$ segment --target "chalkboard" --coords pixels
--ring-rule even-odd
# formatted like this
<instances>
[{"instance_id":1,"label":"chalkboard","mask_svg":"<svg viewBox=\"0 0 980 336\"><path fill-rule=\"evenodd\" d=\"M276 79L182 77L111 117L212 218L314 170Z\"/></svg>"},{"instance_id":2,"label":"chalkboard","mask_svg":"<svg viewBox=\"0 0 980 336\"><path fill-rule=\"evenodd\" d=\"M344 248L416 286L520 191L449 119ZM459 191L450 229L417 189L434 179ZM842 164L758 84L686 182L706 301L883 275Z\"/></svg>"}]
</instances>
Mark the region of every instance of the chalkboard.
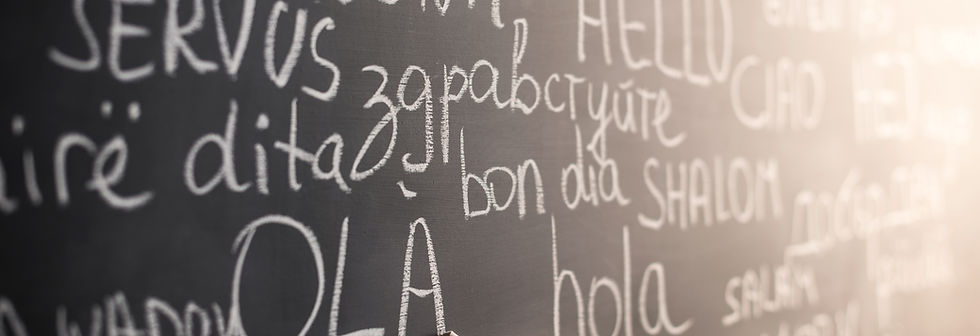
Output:
<instances>
[{"instance_id":1,"label":"chalkboard","mask_svg":"<svg viewBox=\"0 0 980 336\"><path fill-rule=\"evenodd\" d=\"M2 2L2 97L0 109L0 335L513 335L968 335L980 330L975 314L980 305L976 214L980 176L976 136L980 59L979 5L971 1L831 0L50 0Z\"/></svg>"}]
</instances>

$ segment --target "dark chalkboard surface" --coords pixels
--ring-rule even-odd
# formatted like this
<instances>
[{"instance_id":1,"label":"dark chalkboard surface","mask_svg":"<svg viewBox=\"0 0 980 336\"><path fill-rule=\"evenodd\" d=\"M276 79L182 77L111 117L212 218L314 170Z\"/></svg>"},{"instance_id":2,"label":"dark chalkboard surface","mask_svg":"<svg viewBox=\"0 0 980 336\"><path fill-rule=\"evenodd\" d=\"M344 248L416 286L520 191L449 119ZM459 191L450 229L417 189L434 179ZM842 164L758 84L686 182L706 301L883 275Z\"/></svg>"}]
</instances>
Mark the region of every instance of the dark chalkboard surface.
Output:
<instances>
[{"instance_id":1,"label":"dark chalkboard surface","mask_svg":"<svg viewBox=\"0 0 980 336\"><path fill-rule=\"evenodd\" d=\"M980 181L976 138L980 58L977 5L969 1L801 0L432 0L51 0L3 2L2 77L6 81L0 114L0 335L56 334L61 335L537 335L965 335L977 333L978 281L976 208Z\"/></svg>"}]
</instances>

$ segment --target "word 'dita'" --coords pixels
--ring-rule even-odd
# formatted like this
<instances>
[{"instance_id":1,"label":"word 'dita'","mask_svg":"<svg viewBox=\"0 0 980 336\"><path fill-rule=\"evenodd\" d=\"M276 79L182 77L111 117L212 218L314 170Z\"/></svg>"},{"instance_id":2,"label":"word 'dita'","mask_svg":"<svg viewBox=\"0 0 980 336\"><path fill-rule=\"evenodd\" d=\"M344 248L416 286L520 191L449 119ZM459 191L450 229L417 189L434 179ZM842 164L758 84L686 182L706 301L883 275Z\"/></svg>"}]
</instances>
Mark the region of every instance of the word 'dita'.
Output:
<instances>
[{"instance_id":1,"label":"word 'dita'","mask_svg":"<svg viewBox=\"0 0 980 336\"><path fill-rule=\"evenodd\" d=\"M620 335L623 330L626 335L632 335L634 326L633 283L630 232L628 227L623 226L623 278L621 284L608 276L593 277L587 293L589 298L586 303L583 288L575 271L559 268L558 263L557 235L555 220L553 216L551 220L552 236L552 259L554 286L553 321L554 335L558 336L562 335L562 317L566 315L561 312L562 300L567 297L565 284L570 284L575 304L577 333L571 333L578 336L593 335ZM657 335L664 331L671 335L682 335L693 326L693 318L676 324L670 317L667 294L666 269L660 262L654 262L647 265L642 275L636 306L642 329L647 335ZM596 319L597 315L596 299L601 292L609 293L615 304L613 308L616 312L612 330L599 331ZM656 299L656 312L648 311L648 301L652 296Z\"/></svg>"}]
</instances>

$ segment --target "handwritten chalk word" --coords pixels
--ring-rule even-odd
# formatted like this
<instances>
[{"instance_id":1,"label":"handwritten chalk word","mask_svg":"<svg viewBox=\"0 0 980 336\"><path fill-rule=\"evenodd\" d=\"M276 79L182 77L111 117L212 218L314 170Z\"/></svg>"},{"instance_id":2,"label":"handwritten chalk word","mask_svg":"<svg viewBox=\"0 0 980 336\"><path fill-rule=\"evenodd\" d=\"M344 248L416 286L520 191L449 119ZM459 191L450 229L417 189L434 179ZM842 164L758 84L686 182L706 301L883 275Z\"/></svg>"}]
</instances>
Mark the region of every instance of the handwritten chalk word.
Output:
<instances>
[{"instance_id":1,"label":"handwritten chalk word","mask_svg":"<svg viewBox=\"0 0 980 336\"><path fill-rule=\"evenodd\" d=\"M819 313L814 315L807 321L795 325L795 327L786 322L780 322L778 332L775 336L856 336L861 335L860 305L855 301L850 301L847 306L832 313ZM768 336L768 333L763 333L762 336Z\"/></svg>"},{"instance_id":2,"label":"handwritten chalk word","mask_svg":"<svg viewBox=\"0 0 980 336\"><path fill-rule=\"evenodd\" d=\"M619 282L609 277L593 277L589 288L587 312L582 288L575 272L567 269L560 269L558 263L557 233L555 220L553 216L551 220L552 236L552 258L554 289L553 316L553 328L555 336L561 336L562 299L567 297L562 289L566 283L570 284L576 307L576 325L579 336L600 334L598 330L596 300L600 293L608 293L615 303L616 316L612 331L603 331L602 334L619 335L621 330L625 330L625 335L632 335L634 327L633 320L633 265L631 257L630 232L627 226L623 226L623 269L622 288ZM666 269L660 262L654 262L647 265L642 276L636 305L643 330L647 335L657 335L664 331L671 335L683 334L693 326L693 318L677 324L671 319L668 305L666 275ZM656 315L652 317L648 309L650 296L656 296ZM653 289L651 294L651 285L656 285ZM588 326L589 333L585 334Z\"/></svg>"},{"instance_id":3,"label":"handwritten chalk word","mask_svg":"<svg viewBox=\"0 0 980 336\"><path fill-rule=\"evenodd\" d=\"M823 116L827 89L822 67L813 61L796 61L786 58L781 58L773 63L762 64L762 60L758 56L750 55L742 59L735 67L732 73L732 80L730 86L730 97L733 111L738 121L745 127L755 130L812 130L818 126ZM757 96L745 99L746 92L762 93L761 97Z\"/></svg>"},{"instance_id":4,"label":"handwritten chalk word","mask_svg":"<svg viewBox=\"0 0 980 336\"><path fill-rule=\"evenodd\" d=\"M862 183L860 173L853 169L841 182L836 191L802 190L795 195L790 234L791 245L786 250L799 256L816 254L840 244L857 239L866 239L888 228L907 226L916 222L939 217L945 213L945 198L941 172L922 166L896 166L890 172L886 181L879 183L871 181Z\"/></svg>"},{"instance_id":5,"label":"handwritten chalk word","mask_svg":"<svg viewBox=\"0 0 980 336\"><path fill-rule=\"evenodd\" d=\"M103 303L91 305L91 318L88 324L88 335L161 335L169 332L178 336L211 335L212 329L219 335L243 336L242 329L230 328L231 324L225 324L224 314L218 304L212 304L210 312L193 301L189 301L182 311L166 301L155 297L148 297L143 301L144 319L145 327L141 327L136 317L140 315L130 308L130 302L122 291L118 291L105 297ZM56 316L56 331L58 336L73 336L82 335L83 326L77 321L71 321L65 306L58 306ZM27 335L23 330L15 335Z\"/></svg>"},{"instance_id":6,"label":"handwritten chalk word","mask_svg":"<svg viewBox=\"0 0 980 336\"><path fill-rule=\"evenodd\" d=\"M644 227L657 230L668 224L684 230L695 224L702 224L707 227L717 223L735 222L744 223L769 219L780 219L783 213L782 193L778 162L773 159L761 159L753 162L741 157L736 157L726 162L719 156L710 161L698 158L685 162L664 162L652 157L645 161L643 169L644 182L657 210L655 216L645 212L638 214L638 221Z\"/></svg>"},{"instance_id":7,"label":"handwritten chalk word","mask_svg":"<svg viewBox=\"0 0 980 336\"><path fill-rule=\"evenodd\" d=\"M212 304L210 311L190 300L182 311L163 299L148 296L143 302L143 328L136 317L140 314L130 307L130 302L122 291L107 296L102 304L92 305L88 335L103 335L103 329L106 335L161 335L169 333L180 336L211 335L213 330L217 335L240 336L245 335L240 319L235 319L234 315L226 322L222 308L216 303ZM61 305L57 311L56 322L57 334L63 336L82 335L82 325L77 321L70 320L65 307Z\"/></svg>"},{"instance_id":8,"label":"handwritten chalk word","mask_svg":"<svg viewBox=\"0 0 980 336\"><path fill-rule=\"evenodd\" d=\"M61 207L67 207L71 204L72 191L69 171L84 171L77 169L69 169L77 164L88 163L91 175L85 184L86 189L93 191L111 208L126 211L130 211L143 207L155 197L153 191L145 191L123 194L119 189L132 189L131 183L122 183L128 167L130 151L126 137L121 134L114 135L101 146L93 138L78 131L68 131L57 136L53 150L53 178L56 203ZM26 144L22 151L21 159L23 178L9 178L4 163L0 159L0 213L12 215L22 204L8 190L9 181L17 181L22 183L31 205L40 206L43 202L43 196L36 167L34 149ZM21 116L14 116L11 127L14 138L20 138L26 130L26 120ZM82 161L74 153L83 153L88 155L90 162ZM139 120L130 118L133 123Z\"/></svg>"},{"instance_id":9,"label":"handwritten chalk word","mask_svg":"<svg viewBox=\"0 0 980 336\"><path fill-rule=\"evenodd\" d=\"M180 8L181 1L176 0L166 0L167 8L159 36L164 71L168 77L176 77L181 60L185 61L197 74L201 75L216 71L222 66L232 80L236 78L249 45L255 13L255 0L242 0L242 10L235 43L232 48L224 20L220 0L211 0L215 38L221 53L221 63L205 59L194 50L189 41L192 36L199 33L204 27L206 16L204 0L192 0L190 9ZM72 11L74 19L86 47L86 52L66 51L61 47L49 47L48 58L55 64L74 71L91 72L98 70L105 62L113 78L121 82L136 82L156 75L158 68L155 60L146 60L139 65L123 65L122 59L132 59L124 56L123 41L145 38L152 34L149 27L125 20L124 12L154 5L155 0L111 0L111 18L108 24L108 42L105 42L106 56L101 51L98 35L84 7L85 0L73 0ZM285 1L276 1L270 9L264 37L263 56L264 69L270 81L280 89L287 85L304 49L304 43L309 35L308 57L328 74L318 78L330 78L324 90L302 85L302 92L318 100L330 101L336 96L340 81L340 70L333 62L325 58L318 49L322 34L336 28L334 20L328 16L320 18L310 29L307 24L308 10L303 8L294 8L294 27L285 59L277 66L276 47L281 45L278 32L280 18L291 9ZM191 15L185 22L181 22L178 12L190 11Z\"/></svg>"},{"instance_id":10,"label":"handwritten chalk word","mask_svg":"<svg viewBox=\"0 0 980 336\"><path fill-rule=\"evenodd\" d=\"M583 202L597 207L601 204L611 203L620 207L628 205L631 201L623 193L617 161L611 157L607 157L605 150L599 149L595 143L589 145L588 150L593 154L587 166L583 157L583 149L581 132L577 124L575 128L576 138L576 161L562 168L561 181L562 196L564 203L569 210L574 210ZM591 164L593 160L598 166Z\"/></svg>"},{"instance_id":11,"label":"handwritten chalk word","mask_svg":"<svg viewBox=\"0 0 980 336\"><path fill-rule=\"evenodd\" d=\"M960 146L968 142L975 127L974 118L969 107L971 97L966 94L937 93L922 88L933 86L940 81L946 85L958 86L945 77L939 79L929 73L929 60L922 61L921 54L890 52L880 52L855 59L853 80L855 137L860 142L892 140L896 141L929 140L948 147Z\"/></svg>"},{"instance_id":12,"label":"handwritten chalk word","mask_svg":"<svg viewBox=\"0 0 980 336\"><path fill-rule=\"evenodd\" d=\"M531 114L542 105L552 112L559 113L568 112L569 120L576 120L579 114L587 113L590 119L599 123L589 142L601 144L604 148L609 130L641 137L645 142L655 138L661 145L670 148L680 145L686 138L686 133L667 128L672 114L671 97L665 89L651 89L636 86L632 79L614 85L589 81L585 78L571 74L551 73L543 84L532 75L520 70L529 39L527 21L518 18L514 23L515 30L511 63L511 79L509 92L502 92L500 76L502 70L489 61L482 59L474 62L469 71L458 65L443 65L443 76L442 95L439 100L442 110L440 133L443 162L449 163L451 105L464 101L479 104L488 104L499 110L521 111L525 115Z\"/></svg>"},{"instance_id":13,"label":"handwritten chalk word","mask_svg":"<svg viewBox=\"0 0 980 336\"><path fill-rule=\"evenodd\" d=\"M763 14L765 22L771 26L779 28L790 28L801 27L813 32L838 31L844 27L844 18L847 12L846 1L842 0L762 0Z\"/></svg>"},{"instance_id":14,"label":"handwritten chalk word","mask_svg":"<svg viewBox=\"0 0 980 336\"><path fill-rule=\"evenodd\" d=\"M919 100L917 83L919 82L918 69L911 54L880 52L856 60L854 65L855 127L859 141L868 138L888 138L893 137L908 138L912 124L916 121Z\"/></svg>"},{"instance_id":15,"label":"handwritten chalk word","mask_svg":"<svg viewBox=\"0 0 980 336\"><path fill-rule=\"evenodd\" d=\"M124 176L128 161L129 149L124 137L116 135L104 145L99 147L88 137L79 133L69 133L61 136L57 142L54 159L55 165L55 179L57 199L60 205L67 206L69 202L69 185L67 173L69 151L74 148L82 149L94 156L92 168L92 176L86 185L88 189L96 191L103 200L111 207L122 210L133 210L141 207L148 203L153 197L153 191L144 191L128 196L121 195L111 188L121 182ZM107 165L110 161L114 163L107 168L111 169L106 173Z\"/></svg>"},{"instance_id":16,"label":"handwritten chalk word","mask_svg":"<svg viewBox=\"0 0 980 336\"><path fill-rule=\"evenodd\" d=\"M773 266L763 265L757 269L748 269L744 274L735 276L728 279L724 292L724 297L730 312L721 318L722 325L727 327L741 322L760 318L766 315L791 310L799 310L806 306L813 306L819 303L819 293L816 283L816 276L812 267L794 263L792 258L787 257L782 264Z\"/></svg>"},{"instance_id":17,"label":"handwritten chalk word","mask_svg":"<svg viewBox=\"0 0 980 336\"><path fill-rule=\"evenodd\" d=\"M915 293L949 284L955 279L957 271L953 256L948 228L941 225L930 225L905 236L892 237L887 243L884 238L869 246L868 253L868 270L869 280L874 284L877 301L888 304L897 295Z\"/></svg>"},{"instance_id":18,"label":"handwritten chalk word","mask_svg":"<svg viewBox=\"0 0 980 336\"><path fill-rule=\"evenodd\" d=\"M853 69L854 123L855 139L860 143L877 140L913 140L915 130L920 121L921 113L920 91L918 84L920 80L918 67L912 55L907 53L879 52L868 56L858 58L854 60Z\"/></svg>"},{"instance_id":19,"label":"handwritten chalk word","mask_svg":"<svg viewBox=\"0 0 980 336\"><path fill-rule=\"evenodd\" d=\"M439 334L445 334L446 328L442 290L430 230L424 218L419 218L410 225L405 254L400 305L398 335L405 336L409 313L409 300L411 295L422 297L433 296L436 325ZM325 290L322 255L318 242L310 229L292 218L280 215L267 215L252 222L241 231L235 241L234 250L240 250L236 265L232 289L232 302L229 312L229 330L232 335L246 335L241 321L240 302L240 287L243 265L251 241L259 228L265 225L284 225L297 231L303 235L314 258L318 280L318 286L316 300L309 316L299 335L305 335L317 316ZM341 239L338 249L337 273L334 284L328 336L337 335L344 269L346 264L348 229L348 221L345 217L341 230ZM420 289L411 285L412 263L416 233L421 226L423 232L431 284L431 289ZM368 328L345 334L351 336L384 336L384 328ZM223 331L218 333L224 335Z\"/></svg>"},{"instance_id":20,"label":"handwritten chalk word","mask_svg":"<svg viewBox=\"0 0 980 336\"><path fill-rule=\"evenodd\" d=\"M894 312L897 300L902 300L909 295L950 285L956 278L956 267L953 259L948 228L943 225L927 225L923 227L910 230L896 230L893 234L869 241L867 252L867 276L873 287L874 301L876 305L875 315L879 328L889 329L901 325L901 315Z\"/></svg>"},{"instance_id":21,"label":"handwritten chalk word","mask_svg":"<svg viewBox=\"0 0 980 336\"><path fill-rule=\"evenodd\" d=\"M425 297L432 295L438 335L446 333L446 326L442 291L431 234L424 218L418 218L409 227L404 263L398 327L398 334L402 336L406 334L410 300L410 296ZM289 217L280 215L267 215L255 220L240 231L233 246L233 252L237 250L238 254L232 286L231 303L229 310L229 331L231 335L241 336L246 334L241 320L240 291L244 262L251 241L260 227L268 225L283 225L293 229L302 234L314 258L318 279L318 286L316 300L303 328L298 332L301 336L306 334L318 314L325 289L324 267L319 243L310 228ZM341 231L336 274L331 305L330 323L328 336L337 336L338 318L340 311L340 301L347 255L348 221L345 217ZM412 286L411 279L416 233L420 227L423 234L431 284L431 288L423 289ZM384 336L384 328L368 328L344 334L351 336ZM219 334L224 335L224 332L219 330Z\"/></svg>"},{"instance_id":22,"label":"handwritten chalk word","mask_svg":"<svg viewBox=\"0 0 980 336\"><path fill-rule=\"evenodd\" d=\"M489 214L491 211L498 212L506 211L513 202L516 193L518 218L523 219L527 211L527 191L528 172L532 173L535 198L536 214L542 214L546 212L544 201L545 200L542 176L537 164L533 159L529 159L518 165L515 170L505 166L495 166L484 170L482 175L477 175L468 172L465 155L465 137L464 130L460 129L460 164L462 192L462 202L464 218L468 219ZM475 190L477 194L483 199L485 205L483 209L471 208L471 190ZM503 186L507 192L506 198L498 198L498 186ZM495 180L491 175L499 176ZM476 182L475 189L472 182ZM501 203L500 199L507 199ZM499 178L505 178L502 182Z\"/></svg>"},{"instance_id":23,"label":"handwritten chalk word","mask_svg":"<svg viewBox=\"0 0 980 336\"><path fill-rule=\"evenodd\" d=\"M722 83L727 80L732 60L733 32L733 17L730 0L703 0L704 16L695 16L693 12L692 0L682 0L679 11L681 18L674 28L680 30L682 46L679 50L683 64L679 67L666 64L664 55L669 48L664 45L666 27L663 0L653 0L654 22L654 52L652 62L649 58L633 55L630 34L647 32L647 26L645 22L628 19L625 14L630 12L624 0L617 0L617 14L615 23L618 28L619 39L614 41L610 37L610 28L612 24L609 18L607 0L597 1L598 13L594 14L586 7L586 0L579 0L577 18L577 61L584 63L588 58L586 37L598 36L604 62L608 65L614 64L612 53L612 44L618 43L623 62L629 70L640 70L654 66L661 74L674 79L682 79L691 84L698 86L709 86L714 83ZM703 44L704 54L700 70L695 69L695 44ZM704 32L696 36L692 33L695 17L703 18ZM600 34L594 34L585 30L588 29L599 29ZM721 34L720 43L715 36L720 29Z\"/></svg>"}]
</instances>

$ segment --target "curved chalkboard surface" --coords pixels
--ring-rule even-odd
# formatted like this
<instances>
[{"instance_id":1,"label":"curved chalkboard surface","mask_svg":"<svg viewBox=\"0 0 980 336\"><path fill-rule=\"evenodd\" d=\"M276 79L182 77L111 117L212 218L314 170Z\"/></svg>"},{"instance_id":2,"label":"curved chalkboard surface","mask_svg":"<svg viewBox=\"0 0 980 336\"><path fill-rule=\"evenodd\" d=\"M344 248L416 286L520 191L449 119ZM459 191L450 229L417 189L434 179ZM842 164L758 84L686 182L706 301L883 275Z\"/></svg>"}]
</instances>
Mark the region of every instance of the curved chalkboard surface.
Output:
<instances>
[{"instance_id":1,"label":"curved chalkboard surface","mask_svg":"<svg viewBox=\"0 0 980 336\"><path fill-rule=\"evenodd\" d=\"M977 333L978 281L976 206L980 181L976 135L980 63L978 5L970 1L718 0L48 0L6 1L1 5L3 94L0 109L0 335L462 335L964 335Z\"/></svg>"}]
</instances>

